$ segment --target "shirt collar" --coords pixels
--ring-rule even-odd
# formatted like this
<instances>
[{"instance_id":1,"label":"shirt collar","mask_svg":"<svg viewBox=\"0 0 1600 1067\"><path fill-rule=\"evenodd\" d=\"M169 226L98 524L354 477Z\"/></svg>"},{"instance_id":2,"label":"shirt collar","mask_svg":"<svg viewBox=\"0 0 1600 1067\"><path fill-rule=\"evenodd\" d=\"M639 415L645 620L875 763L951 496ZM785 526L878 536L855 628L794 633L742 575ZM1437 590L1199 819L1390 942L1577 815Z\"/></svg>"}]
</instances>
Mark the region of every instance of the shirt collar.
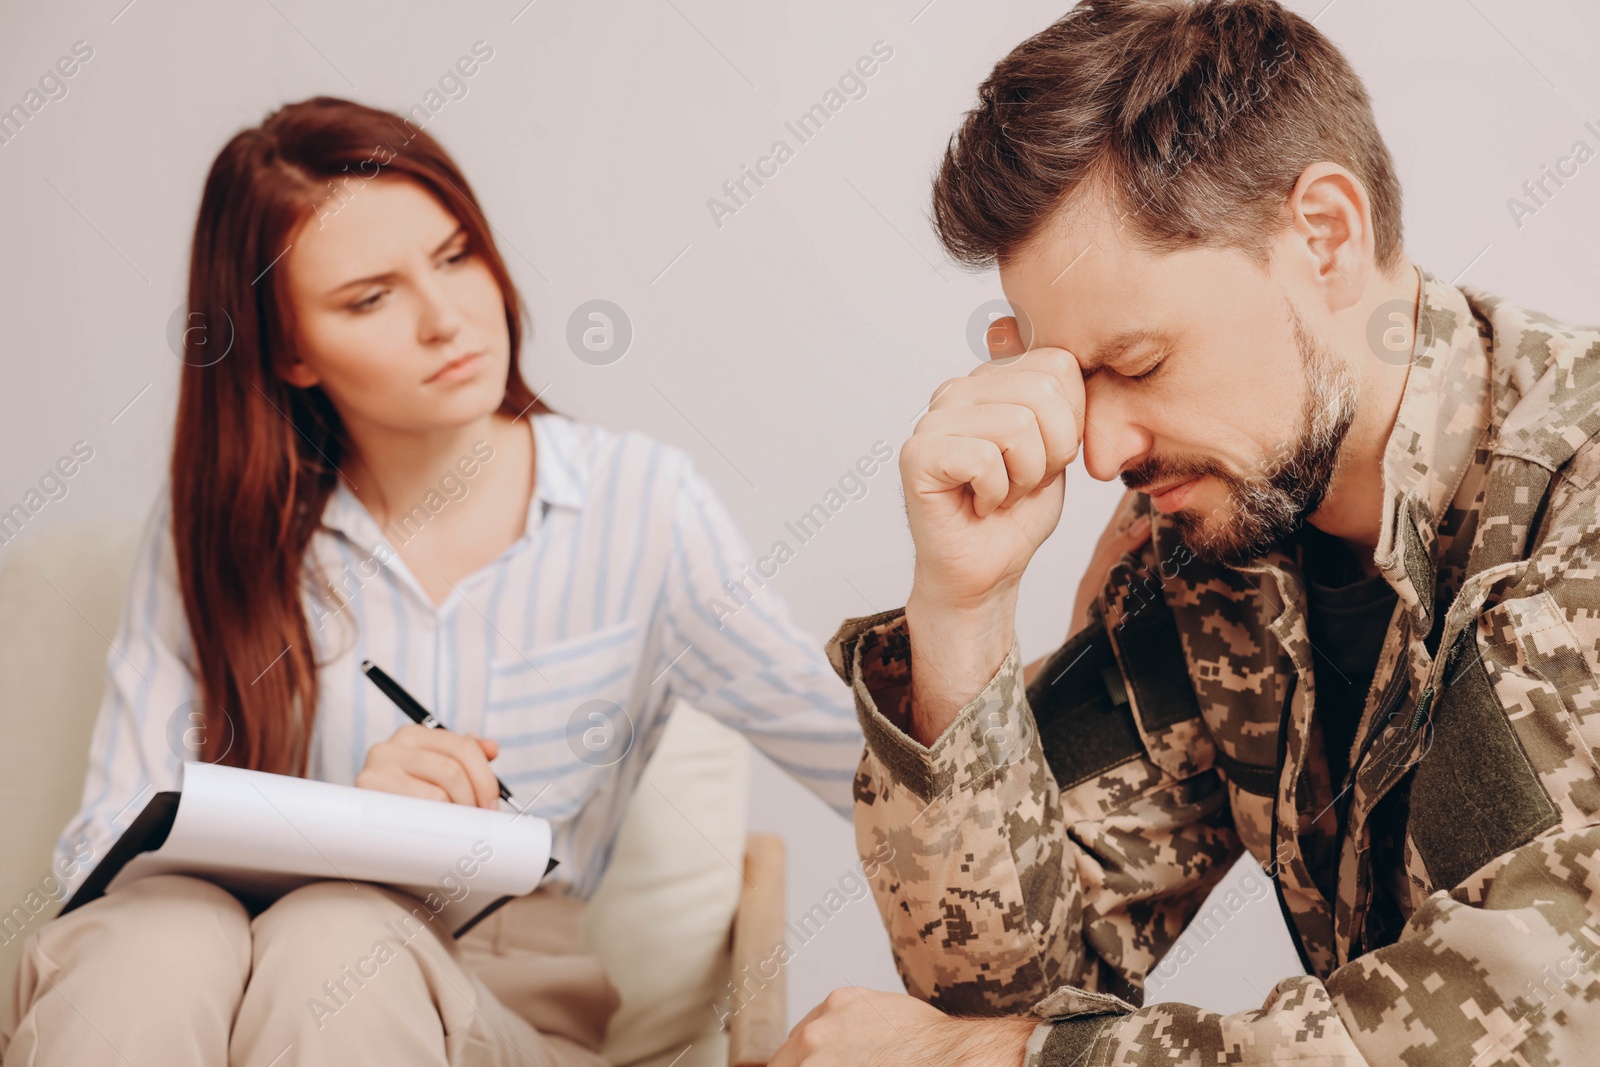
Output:
<instances>
[{"instance_id":1,"label":"shirt collar","mask_svg":"<svg viewBox=\"0 0 1600 1067\"><path fill-rule=\"evenodd\" d=\"M554 414L539 414L531 417L535 443L536 482L534 498L554 506L581 509L586 500L590 477L589 453L582 428L566 417Z\"/></svg>"},{"instance_id":2,"label":"shirt collar","mask_svg":"<svg viewBox=\"0 0 1600 1067\"><path fill-rule=\"evenodd\" d=\"M1427 632L1433 621L1438 526L1472 462L1491 420L1489 355L1478 332L1477 321L1462 291L1418 266L1420 282L1414 342L1408 374L1396 420L1383 456L1384 508L1375 561Z\"/></svg>"},{"instance_id":3,"label":"shirt collar","mask_svg":"<svg viewBox=\"0 0 1600 1067\"><path fill-rule=\"evenodd\" d=\"M536 414L529 418L535 443L535 486L526 519L523 538L534 537L551 507L581 510L585 503L590 475L587 450L583 448L583 435L579 426L563 416L552 414ZM390 537L395 531L382 529L341 477L323 509L322 524L326 529L342 534L365 553L383 558L392 554Z\"/></svg>"}]
</instances>

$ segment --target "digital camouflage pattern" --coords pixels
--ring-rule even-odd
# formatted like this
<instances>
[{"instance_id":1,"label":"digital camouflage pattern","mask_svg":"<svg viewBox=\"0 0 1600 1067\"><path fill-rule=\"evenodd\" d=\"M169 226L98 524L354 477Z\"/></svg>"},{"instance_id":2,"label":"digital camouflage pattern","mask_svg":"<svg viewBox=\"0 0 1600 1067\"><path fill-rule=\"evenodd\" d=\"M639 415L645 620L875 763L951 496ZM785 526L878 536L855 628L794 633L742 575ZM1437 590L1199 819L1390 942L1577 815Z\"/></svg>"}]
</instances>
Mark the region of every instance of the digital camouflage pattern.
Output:
<instances>
[{"instance_id":1,"label":"digital camouflage pattern","mask_svg":"<svg viewBox=\"0 0 1600 1067\"><path fill-rule=\"evenodd\" d=\"M1018 651L930 749L907 737L910 651L901 611L847 621L828 645L836 669L853 689L868 743L855 783L857 843L864 856L888 843L896 858L871 880L908 991L953 1014L1036 1013L1026 1066L1271 1063L1576 1065L1600 1062L1600 556L1596 477L1600 472L1600 329L1573 328L1422 271L1413 361L1384 461L1385 513L1375 561L1399 597L1343 783L1331 783L1318 727L1298 541L1234 570L1195 560L1144 495L1132 495L1113 523L1151 513L1151 540L1114 566L1087 628L1058 650L1025 689ZM1279 982L1260 1009L1227 1016L1183 1005L1142 1006L1144 979L1243 849L1271 875L1309 973Z\"/></svg>"}]
</instances>

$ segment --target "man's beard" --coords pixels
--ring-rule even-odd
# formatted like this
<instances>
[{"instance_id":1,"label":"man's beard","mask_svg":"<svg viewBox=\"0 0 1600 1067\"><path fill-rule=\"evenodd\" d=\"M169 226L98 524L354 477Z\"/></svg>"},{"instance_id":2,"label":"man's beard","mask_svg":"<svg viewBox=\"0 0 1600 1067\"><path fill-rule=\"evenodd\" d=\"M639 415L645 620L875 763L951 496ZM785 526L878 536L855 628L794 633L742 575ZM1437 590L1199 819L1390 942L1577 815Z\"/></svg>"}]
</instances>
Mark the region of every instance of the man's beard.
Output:
<instances>
[{"instance_id":1,"label":"man's beard","mask_svg":"<svg viewBox=\"0 0 1600 1067\"><path fill-rule=\"evenodd\" d=\"M1211 462L1166 464L1153 459L1123 473L1122 480L1131 489L1186 476L1211 475L1224 486L1228 501L1208 515L1196 515L1184 509L1169 516L1186 546L1201 560L1212 565L1241 566L1298 532L1324 501L1338 463L1341 447L1354 419L1359 387L1338 357L1314 339L1293 306L1287 306L1296 345L1301 357L1307 389L1301 417L1305 428L1295 440L1281 444L1262 464L1262 472L1244 479ZM1207 524L1214 515L1219 521Z\"/></svg>"}]
</instances>

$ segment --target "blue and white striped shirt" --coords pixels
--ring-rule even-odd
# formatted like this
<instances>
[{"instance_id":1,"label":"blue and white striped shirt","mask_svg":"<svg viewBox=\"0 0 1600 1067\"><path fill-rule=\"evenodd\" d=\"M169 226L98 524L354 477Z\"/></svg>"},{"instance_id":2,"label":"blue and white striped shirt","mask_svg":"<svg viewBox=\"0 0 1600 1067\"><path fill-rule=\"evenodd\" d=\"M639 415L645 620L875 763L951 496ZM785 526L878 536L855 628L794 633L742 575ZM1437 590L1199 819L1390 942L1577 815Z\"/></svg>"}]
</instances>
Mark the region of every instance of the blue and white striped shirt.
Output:
<instances>
[{"instance_id":1,"label":"blue and white striped shirt","mask_svg":"<svg viewBox=\"0 0 1600 1067\"><path fill-rule=\"evenodd\" d=\"M761 590L733 613L715 610L752 556L731 519L686 454L636 433L619 434L553 414L533 416L536 484L522 536L495 560L458 583L442 605L434 605L392 547L470 486L465 467L419 507L384 531L342 482L330 497L308 553L344 606L303 599L319 665L318 705L307 774L329 782L352 784L370 748L409 721L359 672L362 659L375 661L427 705L449 729L496 739L501 750L492 767L524 806L552 822L562 888L587 898L605 869L628 802L677 696L735 729L848 818L851 782L863 743L848 692L829 666L819 643L796 628L777 594ZM178 585L166 494L144 530L93 736L82 805L57 844L62 857L87 836L97 862L157 790L174 788L181 760L198 758L193 714L200 706L188 629Z\"/></svg>"}]
</instances>

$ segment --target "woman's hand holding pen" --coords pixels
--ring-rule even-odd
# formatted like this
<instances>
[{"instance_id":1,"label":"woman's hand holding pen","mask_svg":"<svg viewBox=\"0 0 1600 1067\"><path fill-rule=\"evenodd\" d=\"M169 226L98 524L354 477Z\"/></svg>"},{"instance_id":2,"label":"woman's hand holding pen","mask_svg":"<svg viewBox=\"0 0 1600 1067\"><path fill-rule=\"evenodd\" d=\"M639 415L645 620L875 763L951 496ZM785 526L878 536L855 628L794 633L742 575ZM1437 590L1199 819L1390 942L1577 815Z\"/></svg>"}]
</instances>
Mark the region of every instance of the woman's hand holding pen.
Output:
<instances>
[{"instance_id":1,"label":"woman's hand holding pen","mask_svg":"<svg viewBox=\"0 0 1600 1067\"><path fill-rule=\"evenodd\" d=\"M499 783L488 762L498 755L497 741L409 723L399 728L390 738L369 749L364 767L354 780L357 787L499 810Z\"/></svg>"}]
</instances>

